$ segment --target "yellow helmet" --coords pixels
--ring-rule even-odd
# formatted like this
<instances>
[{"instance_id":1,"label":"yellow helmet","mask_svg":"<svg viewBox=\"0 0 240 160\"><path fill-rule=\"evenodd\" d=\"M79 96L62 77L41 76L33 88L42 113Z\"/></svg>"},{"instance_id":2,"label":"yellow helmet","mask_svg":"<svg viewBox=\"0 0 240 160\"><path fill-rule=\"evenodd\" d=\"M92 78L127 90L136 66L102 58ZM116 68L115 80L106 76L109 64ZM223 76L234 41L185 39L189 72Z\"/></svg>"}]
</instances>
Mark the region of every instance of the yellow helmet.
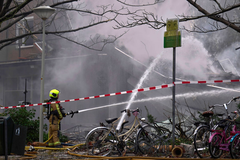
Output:
<instances>
[{"instance_id":1,"label":"yellow helmet","mask_svg":"<svg viewBox=\"0 0 240 160\"><path fill-rule=\"evenodd\" d=\"M56 89L52 89L49 93L49 97L54 98L58 98L58 96L60 92L60 91Z\"/></svg>"}]
</instances>

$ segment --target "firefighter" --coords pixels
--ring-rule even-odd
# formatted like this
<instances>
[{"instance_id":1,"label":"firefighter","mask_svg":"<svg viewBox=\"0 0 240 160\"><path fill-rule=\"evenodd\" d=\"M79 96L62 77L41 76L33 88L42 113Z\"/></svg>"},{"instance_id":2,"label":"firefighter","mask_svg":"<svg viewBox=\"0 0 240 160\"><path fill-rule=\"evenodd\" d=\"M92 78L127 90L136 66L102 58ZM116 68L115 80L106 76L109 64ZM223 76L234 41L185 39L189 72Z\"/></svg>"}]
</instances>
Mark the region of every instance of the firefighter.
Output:
<instances>
[{"instance_id":1,"label":"firefighter","mask_svg":"<svg viewBox=\"0 0 240 160\"><path fill-rule=\"evenodd\" d=\"M48 146L51 147L62 148L61 141L60 143L59 137L60 121L64 118L62 117L66 117L66 115L63 110L62 106L58 103L55 103L50 105L49 123L49 135L48 133L49 139L52 135L52 137L49 141ZM58 101L60 91L56 89L52 89L49 93L50 99L49 101L51 102Z\"/></svg>"}]
</instances>

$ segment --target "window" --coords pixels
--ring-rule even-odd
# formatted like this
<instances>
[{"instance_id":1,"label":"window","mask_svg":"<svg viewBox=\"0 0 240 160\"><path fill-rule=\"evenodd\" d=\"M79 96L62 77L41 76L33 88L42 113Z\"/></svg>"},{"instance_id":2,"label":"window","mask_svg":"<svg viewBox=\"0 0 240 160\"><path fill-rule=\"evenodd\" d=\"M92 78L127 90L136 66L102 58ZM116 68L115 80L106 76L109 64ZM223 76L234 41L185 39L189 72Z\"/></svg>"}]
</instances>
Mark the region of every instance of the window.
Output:
<instances>
[{"instance_id":1,"label":"window","mask_svg":"<svg viewBox=\"0 0 240 160\"><path fill-rule=\"evenodd\" d=\"M29 33L33 31L33 16L29 17L27 17L23 19L17 23L16 24L16 36L18 36ZM16 41L17 47L17 49L20 45L21 48L26 47L32 47L33 45L33 39L32 35L28 35L30 36L23 37L23 38Z\"/></svg>"}]
</instances>

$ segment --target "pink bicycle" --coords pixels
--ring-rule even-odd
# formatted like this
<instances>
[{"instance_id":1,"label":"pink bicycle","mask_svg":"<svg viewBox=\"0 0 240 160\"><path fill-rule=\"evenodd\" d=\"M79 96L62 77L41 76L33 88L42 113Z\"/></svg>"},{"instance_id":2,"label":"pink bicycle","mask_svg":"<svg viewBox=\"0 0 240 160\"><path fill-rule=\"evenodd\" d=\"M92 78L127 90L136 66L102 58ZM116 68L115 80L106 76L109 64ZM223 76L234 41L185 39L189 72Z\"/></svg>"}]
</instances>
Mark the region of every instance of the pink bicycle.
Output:
<instances>
[{"instance_id":1,"label":"pink bicycle","mask_svg":"<svg viewBox=\"0 0 240 160\"><path fill-rule=\"evenodd\" d=\"M240 159L240 133L235 134L231 139L230 142L229 151L230 149L230 154L233 159ZM238 128L239 127L240 129L240 117L238 117L235 121L235 122Z\"/></svg>"},{"instance_id":2,"label":"pink bicycle","mask_svg":"<svg viewBox=\"0 0 240 160\"><path fill-rule=\"evenodd\" d=\"M212 133L209 139L209 151L212 158L219 158L223 153L223 151L225 151L229 152L230 141L235 134L240 133L240 131L237 131L237 128L235 122L234 123L235 118L233 120L228 112L227 104L228 105L233 101L237 101L235 100L240 98L240 97L235 97L232 99L227 103L222 104L224 105L217 105L220 106L224 106L228 116L226 119L222 120L218 123L218 128L221 128L218 130L211 130ZM239 117L238 116L238 112L236 111L234 111L235 117ZM216 106L215 104L214 106Z\"/></svg>"}]
</instances>

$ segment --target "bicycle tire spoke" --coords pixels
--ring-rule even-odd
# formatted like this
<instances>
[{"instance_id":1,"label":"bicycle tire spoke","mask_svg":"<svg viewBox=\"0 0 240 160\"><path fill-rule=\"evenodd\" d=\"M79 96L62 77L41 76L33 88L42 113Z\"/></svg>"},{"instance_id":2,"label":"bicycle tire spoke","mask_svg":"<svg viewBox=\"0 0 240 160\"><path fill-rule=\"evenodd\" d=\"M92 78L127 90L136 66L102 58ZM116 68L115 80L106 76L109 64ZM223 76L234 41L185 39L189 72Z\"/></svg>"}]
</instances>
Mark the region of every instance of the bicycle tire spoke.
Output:
<instances>
[{"instance_id":1,"label":"bicycle tire spoke","mask_svg":"<svg viewBox=\"0 0 240 160\"><path fill-rule=\"evenodd\" d=\"M114 147L115 137L110 131L110 134L106 128L99 128L91 132L91 134L87 137L86 142L87 150L87 154L94 155L98 155L105 156L110 155Z\"/></svg>"},{"instance_id":2,"label":"bicycle tire spoke","mask_svg":"<svg viewBox=\"0 0 240 160\"><path fill-rule=\"evenodd\" d=\"M212 140L209 144L209 150L212 157L213 158L219 158L222 154L223 152L220 148L220 144L224 143L221 141L222 137L222 136L218 134L216 135L212 138Z\"/></svg>"},{"instance_id":3,"label":"bicycle tire spoke","mask_svg":"<svg viewBox=\"0 0 240 160\"><path fill-rule=\"evenodd\" d=\"M199 128L194 136L194 143L195 151L200 158L208 158L210 157L208 141L210 136L209 127L207 126L203 126Z\"/></svg>"},{"instance_id":4,"label":"bicycle tire spoke","mask_svg":"<svg viewBox=\"0 0 240 160\"><path fill-rule=\"evenodd\" d=\"M141 130L137 136L137 143L138 149L142 154L150 156L159 156L160 154L160 147L163 142L161 142L160 137L161 136L158 130L154 127L150 125L146 125L148 126L143 127L143 129Z\"/></svg>"}]
</instances>

